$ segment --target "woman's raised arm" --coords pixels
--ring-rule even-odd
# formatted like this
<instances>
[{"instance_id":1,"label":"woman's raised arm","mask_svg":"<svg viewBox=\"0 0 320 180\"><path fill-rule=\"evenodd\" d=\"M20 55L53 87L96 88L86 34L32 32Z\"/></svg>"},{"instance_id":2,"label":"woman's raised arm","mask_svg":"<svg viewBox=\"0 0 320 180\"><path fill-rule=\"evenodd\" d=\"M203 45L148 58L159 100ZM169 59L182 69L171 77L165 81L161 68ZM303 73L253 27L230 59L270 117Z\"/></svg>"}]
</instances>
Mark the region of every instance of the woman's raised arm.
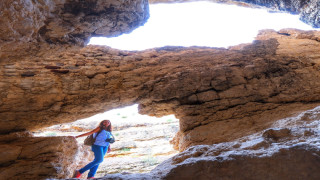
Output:
<instances>
[{"instance_id":1,"label":"woman's raised arm","mask_svg":"<svg viewBox=\"0 0 320 180\"><path fill-rule=\"evenodd\" d=\"M89 132L82 134L81 134L77 136L74 137L77 138L90 135L99 131L100 129L100 127L98 127L93 130Z\"/></svg>"}]
</instances>

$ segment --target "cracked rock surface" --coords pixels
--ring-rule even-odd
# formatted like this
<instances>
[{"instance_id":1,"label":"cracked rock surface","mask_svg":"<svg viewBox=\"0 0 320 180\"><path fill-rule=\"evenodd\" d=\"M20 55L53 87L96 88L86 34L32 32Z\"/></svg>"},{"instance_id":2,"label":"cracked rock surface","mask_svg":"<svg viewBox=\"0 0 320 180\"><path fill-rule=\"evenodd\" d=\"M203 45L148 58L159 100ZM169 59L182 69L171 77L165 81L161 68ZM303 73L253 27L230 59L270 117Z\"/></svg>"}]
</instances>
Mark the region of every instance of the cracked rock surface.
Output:
<instances>
[{"instance_id":1,"label":"cracked rock surface","mask_svg":"<svg viewBox=\"0 0 320 180\"><path fill-rule=\"evenodd\" d=\"M320 106L311 110L305 111L292 117L279 120L272 124L270 128L235 140L230 142L211 145L197 145L189 148L164 162L149 173L145 174L118 174L108 175L98 179L105 180L157 179L176 180L183 179L190 180L197 179L201 180L216 179L230 180L239 179L247 180L262 179L260 180L275 179L294 180L305 179L316 180L320 178L320 174L318 168L320 165L320 143L319 139L320 131L319 132L320 124L319 118ZM265 135L272 134L277 136L276 140Z\"/></svg>"},{"instance_id":2,"label":"cracked rock surface","mask_svg":"<svg viewBox=\"0 0 320 180\"><path fill-rule=\"evenodd\" d=\"M58 101L63 97L56 94L59 88L52 88L57 79L53 79L49 76L41 78L43 82L38 82L37 73L42 73L42 68L35 72L31 62L38 56L40 61L46 55L81 49L91 36L116 36L129 32L145 23L149 16L148 0L90 0L86 1L80 0L41 0L37 1L25 0L8 0L0 2L0 74L3 79L0 83L0 94L6 99L16 97L30 96L27 101L19 103L19 98L11 102L0 98L0 117L1 125L8 124L1 130L0 143L0 179L36 179L59 178L68 178L72 176L74 170L84 165L90 160L87 148L78 147L75 140L69 137L51 138L38 138L30 136L29 133L23 133L25 128L17 125L26 119L24 127L30 120L35 122L30 127L38 123L34 115L29 116L32 112L46 110L54 98ZM56 68L58 64L45 63L45 69L58 74L66 74L70 70ZM18 111L25 115L24 120L19 120L18 116L7 118ZM42 91L52 91L52 95L43 95L43 102L38 101ZM22 70L14 64L21 60L23 73L19 75L15 72ZM16 78L19 87L8 85ZM45 121L51 121L46 114L42 114ZM27 107L32 104L37 106L30 109ZM54 109L59 111L59 105ZM33 86L35 82L40 84ZM31 58L26 61L26 57ZM12 106L12 102L17 105Z\"/></svg>"},{"instance_id":3,"label":"cracked rock surface","mask_svg":"<svg viewBox=\"0 0 320 180\"><path fill-rule=\"evenodd\" d=\"M48 46L52 48L57 45L63 48L71 46L82 46L88 41L90 37L99 36L106 36L110 37L119 35L130 32L134 29L144 24L149 17L149 8L147 0L110 0L106 1L102 0L92 0L88 1L76 0L67 0L63 1L59 0L44 1L18 0L8 0L0 3L1 16L0 25L0 58L7 61L11 60L13 56L29 55L35 53L44 46Z\"/></svg>"},{"instance_id":4,"label":"cracked rock surface","mask_svg":"<svg viewBox=\"0 0 320 180\"><path fill-rule=\"evenodd\" d=\"M23 132L13 133L4 136L0 136L0 154L1 158L0 173L1 179L10 179L14 180L19 179L36 179L59 178L68 178L72 177L74 171L77 167L86 165L92 158L93 154L90 153L89 148L85 147L78 147L76 140L71 137L32 137L31 133Z\"/></svg>"},{"instance_id":5,"label":"cracked rock surface","mask_svg":"<svg viewBox=\"0 0 320 180\"><path fill-rule=\"evenodd\" d=\"M114 36L129 32L146 22L148 15L148 0L114 0L110 1L94 0L90 1L70 0L37 1L25 0L11 1L0 2L0 142L1 156L0 177L16 179L66 178L71 176L73 170L81 165L76 162L83 157L88 160L87 156L79 154L80 149L71 137L47 138L36 138L22 132L35 130L53 125L73 121L115 108L139 103L140 113L156 116L175 114L180 121L180 129L173 142L177 150L186 151L161 165L150 174L122 175L111 175L106 178L138 179L153 178L178 179L187 175L195 175L198 179L215 178L210 172L216 172L221 175L221 179L241 174L241 178L258 177L262 179L319 179L319 172L313 168L319 166L319 142L306 137L314 137L319 139L319 132L312 128L299 134L294 128L286 127L265 131L277 120L293 116L302 111L314 108L320 104L320 33L316 31L302 31L291 29L285 29L278 32L270 30L261 31L254 43L235 46L226 49L195 47L165 47L140 51L122 51L103 46L83 46L89 37L101 35ZM299 14L304 22L319 28L319 1L253 1L239 1L278 10ZM256 136L265 138L252 146L237 143L240 138L264 131ZM301 120L315 122L318 115L312 116L304 115ZM252 168L258 174L243 173L243 168ZM246 155L246 148L253 151L254 156ZM197 174L197 169L208 168L201 174ZM291 172L287 177L280 176ZM305 171L305 174L294 174ZM307 164L303 164L307 158Z\"/></svg>"},{"instance_id":6,"label":"cracked rock surface","mask_svg":"<svg viewBox=\"0 0 320 180\"><path fill-rule=\"evenodd\" d=\"M286 29L278 32L269 30L261 32L254 43L235 46L228 49L204 48L193 47L189 48L175 47L166 47L138 52L134 51L121 51L101 46L92 46L37 56L25 57L11 63L0 63L1 69L0 92L0 114L2 118L0 132L5 133L21 130L32 130L60 123L73 121L99 113L113 108L140 103L140 113L158 116L173 114L180 120L180 130L175 139L176 149L183 150L192 145L218 143L232 140L266 128L275 120L289 116L299 111L309 109L316 106L319 101L320 83L319 78L320 36L318 31L302 31L290 29Z\"/></svg>"}]
</instances>

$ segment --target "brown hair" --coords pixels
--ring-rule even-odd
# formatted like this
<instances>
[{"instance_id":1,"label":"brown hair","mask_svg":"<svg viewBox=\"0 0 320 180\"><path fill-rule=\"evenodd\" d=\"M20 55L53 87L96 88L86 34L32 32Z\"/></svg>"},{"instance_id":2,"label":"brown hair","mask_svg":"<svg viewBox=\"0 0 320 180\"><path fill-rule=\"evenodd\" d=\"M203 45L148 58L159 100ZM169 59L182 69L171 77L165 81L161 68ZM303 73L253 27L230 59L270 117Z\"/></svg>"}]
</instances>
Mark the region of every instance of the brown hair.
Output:
<instances>
[{"instance_id":1,"label":"brown hair","mask_svg":"<svg viewBox=\"0 0 320 180\"><path fill-rule=\"evenodd\" d=\"M100 133L103 129L110 132L112 131L112 127L111 122L110 120L105 120L101 121L99 125L100 129L99 131ZM110 122L109 123L108 127L107 125L106 127L103 123L106 121Z\"/></svg>"}]
</instances>

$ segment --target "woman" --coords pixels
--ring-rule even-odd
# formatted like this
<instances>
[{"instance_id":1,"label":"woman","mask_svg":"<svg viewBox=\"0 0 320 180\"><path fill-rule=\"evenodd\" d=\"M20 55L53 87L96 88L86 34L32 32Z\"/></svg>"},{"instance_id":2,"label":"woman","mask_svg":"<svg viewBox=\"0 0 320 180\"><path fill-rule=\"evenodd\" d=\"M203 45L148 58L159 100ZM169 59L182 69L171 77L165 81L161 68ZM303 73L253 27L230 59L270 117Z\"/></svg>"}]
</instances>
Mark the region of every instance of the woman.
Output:
<instances>
[{"instance_id":1,"label":"woman","mask_svg":"<svg viewBox=\"0 0 320 180\"><path fill-rule=\"evenodd\" d=\"M92 144L92 151L94 152L94 156L95 156L94 160L81 169L80 170L76 170L74 178L78 178L82 175L81 174L88 170L90 170L88 174L88 179L93 179L99 166L103 161L105 155L108 150L109 153L110 149L109 142L106 142L106 138L107 139L111 138L111 133L112 129L111 122L108 120L105 120L101 121L98 127L91 131L74 137L77 138L85 136L88 136L94 133L96 133L92 136L96 139L93 146Z\"/></svg>"}]
</instances>

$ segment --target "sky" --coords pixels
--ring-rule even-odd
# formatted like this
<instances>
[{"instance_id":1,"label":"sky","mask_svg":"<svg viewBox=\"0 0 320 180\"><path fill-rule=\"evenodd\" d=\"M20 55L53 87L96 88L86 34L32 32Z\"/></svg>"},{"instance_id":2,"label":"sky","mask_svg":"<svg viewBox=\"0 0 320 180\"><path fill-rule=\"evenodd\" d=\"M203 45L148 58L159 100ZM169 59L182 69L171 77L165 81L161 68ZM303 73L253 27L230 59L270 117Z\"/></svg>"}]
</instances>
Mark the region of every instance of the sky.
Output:
<instances>
[{"instance_id":1,"label":"sky","mask_svg":"<svg viewBox=\"0 0 320 180\"><path fill-rule=\"evenodd\" d=\"M279 30L285 28L295 28L305 30L312 30L312 27L300 21L298 16L285 13L268 13L267 10L248 8L232 5L226 5L209 2L190 2L192 3L160 4L150 5L150 18L144 25L136 29L129 34L125 34L117 37L109 38L91 38L89 44L104 45L123 50L142 50L156 47L171 46L196 46L219 47L225 47L252 42L260 29L270 29Z\"/></svg>"},{"instance_id":2,"label":"sky","mask_svg":"<svg viewBox=\"0 0 320 180\"><path fill-rule=\"evenodd\" d=\"M131 124L146 123L152 121L163 122L167 122L168 120L171 122L177 122L177 120L174 115L170 115L161 117L162 118L153 117L146 115L142 115L138 113L138 104L134 104L136 105L133 105L121 108L115 109L102 113L97 114L91 117L84 119L76 121L80 123L92 122L96 122L98 125L100 121L104 119L109 119L112 123L114 125L127 124Z\"/></svg>"}]
</instances>

